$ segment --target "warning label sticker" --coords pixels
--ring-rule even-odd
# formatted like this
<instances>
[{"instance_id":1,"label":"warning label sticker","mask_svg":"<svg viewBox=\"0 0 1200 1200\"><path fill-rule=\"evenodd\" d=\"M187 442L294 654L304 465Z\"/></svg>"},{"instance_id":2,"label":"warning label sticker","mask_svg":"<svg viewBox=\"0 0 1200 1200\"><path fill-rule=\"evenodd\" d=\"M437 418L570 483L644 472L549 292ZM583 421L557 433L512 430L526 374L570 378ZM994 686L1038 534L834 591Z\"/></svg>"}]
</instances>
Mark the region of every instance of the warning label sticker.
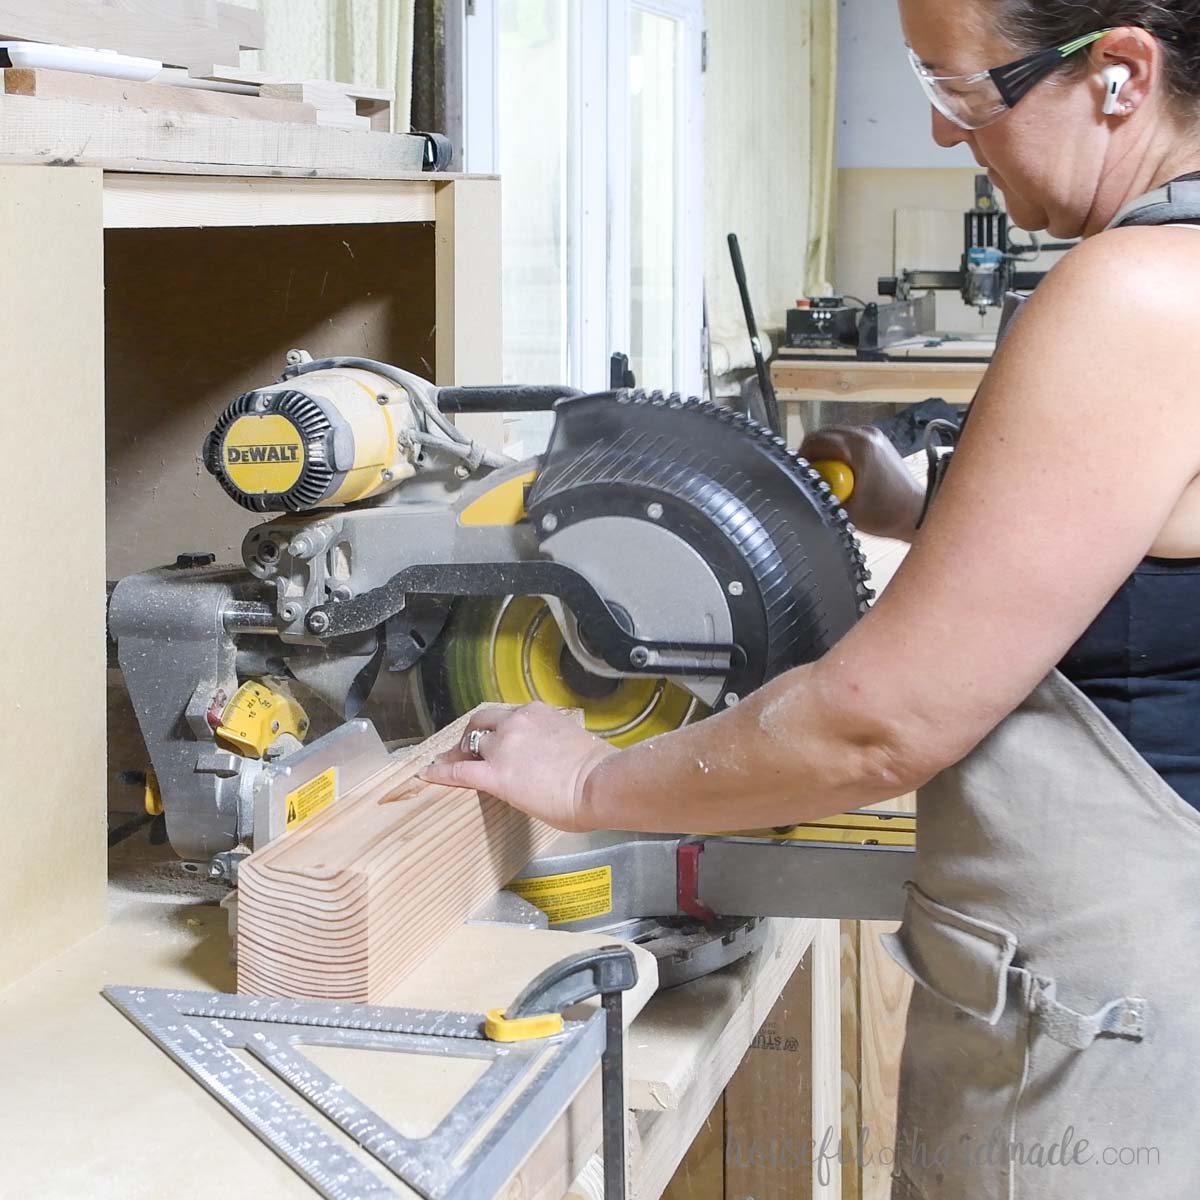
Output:
<instances>
[{"instance_id":1,"label":"warning label sticker","mask_svg":"<svg viewBox=\"0 0 1200 1200\"><path fill-rule=\"evenodd\" d=\"M564 924L606 915L612 911L612 866L602 866L583 871L516 880L508 884L508 889L542 910L546 914L551 925Z\"/></svg>"},{"instance_id":2,"label":"warning label sticker","mask_svg":"<svg viewBox=\"0 0 1200 1200\"><path fill-rule=\"evenodd\" d=\"M330 805L336 797L337 787L337 767L331 767L286 796L286 828L290 829L306 820Z\"/></svg>"}]
</instances>

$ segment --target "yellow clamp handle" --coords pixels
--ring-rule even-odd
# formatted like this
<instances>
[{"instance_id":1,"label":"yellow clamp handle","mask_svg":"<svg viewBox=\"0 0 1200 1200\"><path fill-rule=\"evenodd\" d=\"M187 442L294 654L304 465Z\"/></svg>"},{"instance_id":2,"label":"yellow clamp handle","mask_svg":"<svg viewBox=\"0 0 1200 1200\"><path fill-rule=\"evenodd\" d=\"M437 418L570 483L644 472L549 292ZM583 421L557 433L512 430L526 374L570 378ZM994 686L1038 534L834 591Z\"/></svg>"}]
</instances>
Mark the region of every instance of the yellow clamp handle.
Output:
<instances>
[{"instance_id":1,"label":"yellow clamp handle","mask_svg":"<svg viewBox=\"0 0 1200 1200\"><path fill-rule=\"evenodd\" d=\"M161 815L164 810L160 786L156 774L152 768L147 768L145 773L144 794L144 807L147 814L152 817Z\"/></svg>"},{"instance_id":2,"label":"yellow clamp handle","mask_svg":"<svg viewBox=\"0 0 1200 1200\"><path fill-rule=\"evenodd\" d=\"M811 463L812 467L822 476L840 503L844 503L852 497L856 484L854 472L848 464L832 460L821 460Z\"/></svg>"},{"instance_id":3,"label":"yellow clamp handle","mask_svg":"<svg viewBox=\"0 0 1200 1200\"><path fill-rule=\"evenodd\" d=\"M518 1018L507 1018L503 1008L496 1008L487 1011L485 1017L484 1032L489 1040L503 1042L514 1042L530 1040L552 1036L562 1032L565 1024L560 1013L542 1014Z\"/></svg>"}]
</instances>

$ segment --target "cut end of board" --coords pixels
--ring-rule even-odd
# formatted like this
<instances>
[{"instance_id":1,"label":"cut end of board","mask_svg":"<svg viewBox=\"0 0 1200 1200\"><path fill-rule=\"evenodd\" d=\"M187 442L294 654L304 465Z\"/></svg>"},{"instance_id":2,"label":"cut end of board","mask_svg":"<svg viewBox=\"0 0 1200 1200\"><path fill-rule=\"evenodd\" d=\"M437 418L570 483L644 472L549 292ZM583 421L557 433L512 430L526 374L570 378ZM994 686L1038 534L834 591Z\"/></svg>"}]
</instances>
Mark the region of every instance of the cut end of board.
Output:
<instances>
[{"instance_id":1,"label":"cut end of board","mask_svg":"<svg viewBox=\"0 0 1200 1200\"><path fill-rule=\"evenodd\" d=\"M433 758L458 744L470 720L470 713L392 763L306 823L246 859L239 868L238 992L292 998L378 1003L447 936L557 838L559 831L489 796L470 790L425 783L418 775Z\"/></svg>"}]
</instances>

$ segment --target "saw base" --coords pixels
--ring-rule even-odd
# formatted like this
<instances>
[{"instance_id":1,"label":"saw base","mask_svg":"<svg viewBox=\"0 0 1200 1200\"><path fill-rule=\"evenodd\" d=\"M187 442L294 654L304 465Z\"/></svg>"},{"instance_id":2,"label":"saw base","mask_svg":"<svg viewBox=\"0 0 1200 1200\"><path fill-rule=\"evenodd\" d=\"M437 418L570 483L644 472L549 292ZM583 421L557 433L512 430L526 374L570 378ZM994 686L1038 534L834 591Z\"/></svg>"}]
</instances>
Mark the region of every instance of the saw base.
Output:
<instances>
[{"instance_id":1,"label":"saw base","mask_svg":"<svg viewBox=\"0 0 1200 1200\"><path fill-rule=\"evenodd\" d=\"M602 931L620 940L637 944L652 953L658 962L660 991L677 987L734 964L762 947L767 931L766 923L756 918L721 918L711 925L685 919L663 918L619 923Z\"/></svg>"}]
</instances>

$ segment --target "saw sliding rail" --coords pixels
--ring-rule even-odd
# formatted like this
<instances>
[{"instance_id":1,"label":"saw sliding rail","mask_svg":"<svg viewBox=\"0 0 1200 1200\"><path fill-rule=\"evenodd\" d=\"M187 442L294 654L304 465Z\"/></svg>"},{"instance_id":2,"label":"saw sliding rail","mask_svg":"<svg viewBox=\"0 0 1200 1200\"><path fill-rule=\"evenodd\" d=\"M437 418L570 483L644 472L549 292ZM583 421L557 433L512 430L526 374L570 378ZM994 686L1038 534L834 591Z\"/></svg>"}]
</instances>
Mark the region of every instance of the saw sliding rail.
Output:
<instances>
[{"instance_id":1,"label":"saw sliding rail","mask_svg":"<svg viewBox=\"0 0 1200 1200\"><path fill-rule=\"evenodd\" d=\"M899 920L903 915L905 883L913 877L914 851L908 847L808 843L791 841L769 842L739 839L715 839L704 842L697 875L697 900L712 912L748 914L765 917L798 917L855 920Z\"/></svg>"},{"instance_id":2,"label":"saw sliding rail","mask_svg":"<svg viewBox=\"0 0 1200 1200\"><path fill-rule=\"evenodd\" d=\"M906 882L914 876L915 818L907 813L860 813L800 827L784 833L650 837L621 833L564 836L509 886L520 895L569 919L551 920L551 927L579 931L610 928L616 923L650 915L688 917L708 923L718 916L870 920L899 920L903 912ZM589 915L571 919L572 901L605 877L611 871L604 886L606 894Z\"/></svg>"}]
</instances>

